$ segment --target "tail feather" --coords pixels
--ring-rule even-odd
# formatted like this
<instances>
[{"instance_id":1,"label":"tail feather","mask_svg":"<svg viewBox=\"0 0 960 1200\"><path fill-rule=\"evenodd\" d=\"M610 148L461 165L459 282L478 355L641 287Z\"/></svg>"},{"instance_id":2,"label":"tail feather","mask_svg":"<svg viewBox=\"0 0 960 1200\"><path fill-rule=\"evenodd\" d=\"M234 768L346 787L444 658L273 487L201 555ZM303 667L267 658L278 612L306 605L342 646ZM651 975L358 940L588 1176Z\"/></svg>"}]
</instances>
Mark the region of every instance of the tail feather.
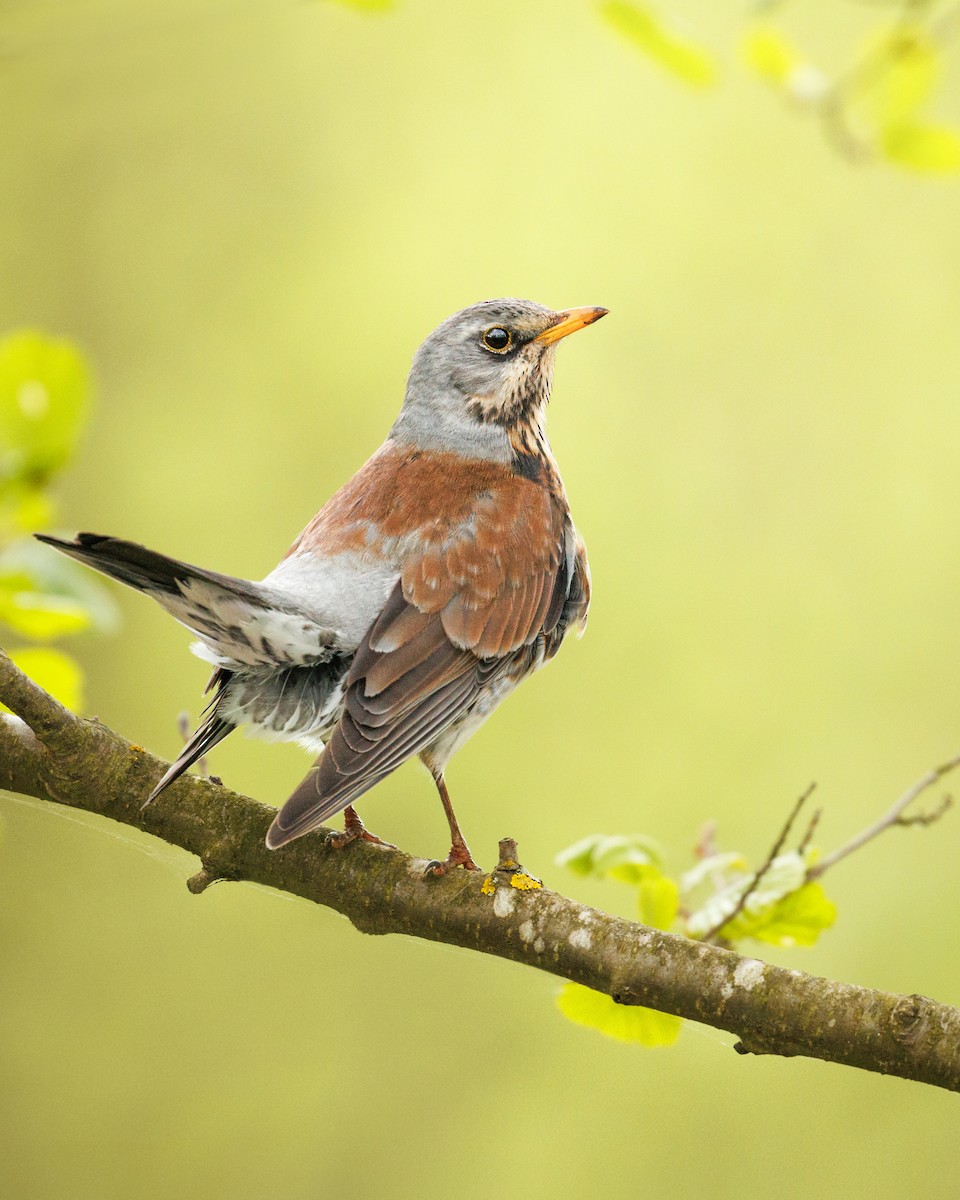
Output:
<instances>
[{"instance_id":1,"label":"tail feather","mask_svg":"<svg viewBox=\"0 0 960 1200\"><path fill-rule=\"evenodd\" d=\"M200 581L221 587L233 594L254 603L262 603L262 596L256 584L194 566L150 550L137 543L88 532L80 532L72 542L46 534L33 535L40 541L137 590L179 597L182 591L178 584L189 581Z\"/></svg>"},{"instance_id":2,"label":"tail feather","mask_svg":"<svg viewBox=\"0 0 960 1200\"><path fill-rule=\"evenodd\" d=\"M165 556L132 542L91 533L79 533L73 542L48 535L36 535L40 541L151 597L201 640L194 651L217 666L279 667L310 666L331 660L337 630L282 590L205 569Z\"/></svg>"},{"instance_id":3,"label":"tail feather","mask_svg":"<svg viewBox=\"0 0 960 1200\"><path fill-rule=\"evenodd\" d=\"M179 778L190 766L235 729L235 725L221 718L214 707L189 740L181 753L151 792L141 807L145 808L155 800L162 792Z\"/></svg>"}]
</instances>

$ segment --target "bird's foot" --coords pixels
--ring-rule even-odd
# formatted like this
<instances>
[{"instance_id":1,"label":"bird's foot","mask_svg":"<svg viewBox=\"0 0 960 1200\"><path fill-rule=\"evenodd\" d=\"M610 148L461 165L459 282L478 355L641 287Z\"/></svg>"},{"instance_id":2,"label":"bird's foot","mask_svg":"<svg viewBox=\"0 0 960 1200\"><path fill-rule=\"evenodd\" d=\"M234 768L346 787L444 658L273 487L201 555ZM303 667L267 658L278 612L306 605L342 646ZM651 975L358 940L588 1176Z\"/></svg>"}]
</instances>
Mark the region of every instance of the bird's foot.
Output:
<instances>
[{"instance_id":1,"label":"bird's foot","mask_svg":"<svg viewBox=\"0 0 960 1200\"><path fill-rule=\"evenodd\" d=\"M332 832L327 834L324 840L325 844L336 850L341 850L355 841L360 840L392 849L397 849L396 845L380 838L364 827L359 830L345 830L341 832Z\"/></svg>"},{"instance_id":2,"label":"bird's foot","mask_svg":"<svg viewBox=\"0 0 960 1200\"><path fill-rule=\"evenodd\" d=\"M424 873L425 877L443 876L453 868L460 867L470 871L481 871L480 867L475 863L465 842L461 841L452 845L449 855L444 861L434 860L428 863Z\"/></svg>"},{"instance_id":3,"label":"bird's foot","mask_svg":"<svg viewBox=\"0 0 960 1200\"><path fill-rule=\"evenodd\" d=\"M392 849L396 849L395 845L380 838L367 829L353 807L348 807L344 812L344 831L326 834L325 844L336 850L340 850L355 841L360 840Z\"/></svg>"}]
</instances>

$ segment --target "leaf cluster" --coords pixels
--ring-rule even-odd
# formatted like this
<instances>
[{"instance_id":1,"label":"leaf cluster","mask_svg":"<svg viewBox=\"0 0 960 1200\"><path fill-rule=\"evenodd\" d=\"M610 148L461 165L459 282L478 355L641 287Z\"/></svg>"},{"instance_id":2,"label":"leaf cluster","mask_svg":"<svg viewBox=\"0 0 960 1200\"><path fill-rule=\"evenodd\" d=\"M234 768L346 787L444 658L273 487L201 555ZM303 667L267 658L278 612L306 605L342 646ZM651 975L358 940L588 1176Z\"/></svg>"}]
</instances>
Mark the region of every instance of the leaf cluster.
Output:
<instances>
[{"instance_id":1,"label":"leaf cluster","mask_svg":"<svg viewBox=\"0 0 960 1200\"><path fill-rule=\"evenodd\" d=\"M847 52L847 64L838 72L829 71L798 47L782 25L787 2L757 5L761 17L750 22L740 37L738 58L741 66L795 109L817 115L831 141L853 160L880 160L896 167L922 173L951 174L960 171L960 125L941 120L930 111L944 72L945 54L960 27L960 5L946 5L935 0L913 0L905 5L877 4L884 18ZM612 0L599 6L602 18L648 59L684 83L703 89L718 82L722 72L716 55L649 4ZM768 14L775 9L780 19L775 23ZM891 8L900 14L891 20Z\"/></svg>"},{"instance_id":2,"label":"leaf cluster","mask_svg":"<svg viewBox=\"0 0 960 1200\"><path fill-rule=\"evenodd\" d=\"M748 939L784 947L811 946L835 920L836 910L820 884L808 878L820 855L811 846L778 854L759 870L750 869L744 856L737 852L722 852L700 845L694 865L677 878L664 872L662 848L650 837L590 835L560 853L556 861L578 875L617 881L635 889L639 921L655 928L729 946ZM619 1040L647 1046L671 1045L679 1038L681 1019L643 1007L619 1007L609 996L570 982L559 993L557 1002L561 1012L571 1020Z\"/></svg>"},{"instance_id":3,"label":"leaf cluster","mask_svg":"<svg viewBox=\"0 0 960 1200\"><path fill-rule=\"evenodd\" d=\"M28 534L50 523L56 511L52 486L76 452L91 406L91 372L81 351L72 342L32 330L19 330L0 339L0 629L5 643L10 635L19 641L8 652L17 665L65 705L76 710L82 703L82 676L75 659L50 643L92 628L109 629L116 624L116 611L110 596L76 562L46 553Z\"/></svg>"}]
</instances>

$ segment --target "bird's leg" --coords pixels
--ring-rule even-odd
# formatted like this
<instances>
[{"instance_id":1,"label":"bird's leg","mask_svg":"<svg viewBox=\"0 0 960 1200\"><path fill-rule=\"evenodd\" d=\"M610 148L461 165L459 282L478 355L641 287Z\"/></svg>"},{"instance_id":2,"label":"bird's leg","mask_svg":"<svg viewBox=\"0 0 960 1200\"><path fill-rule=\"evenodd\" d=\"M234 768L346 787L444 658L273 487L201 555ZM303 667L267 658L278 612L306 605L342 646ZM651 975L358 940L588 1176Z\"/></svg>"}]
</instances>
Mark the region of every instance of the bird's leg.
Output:
<instances>
[{"instance_id":1,"label":"bird's leg","mask_svg":"<svg viewBox=\"0 0 960 1200\"><path fill-rule=\"evenodd\" d=\"M443 773L433 775L449 825L452 843L450 852L446 860L442 862L435 860L428 864L426 874L443 875L452 868L460 866L467 870L478 871L480 869L473 860L471 854L460 830L444 780Z\"/></svg>"},{"instance_id":2,"label":"bird's leg","mask_svg":"<svg viewBox=\"0 0 960 1200\"><path fill-rule=\"evenodd\" d=\"M367 830L352 804L344 809L344 829L342 833L331 833L326 836L325 843L335 849L341 849L357 840L362 840L389 848L397 848L394 844L385 841Z\"/></svg>"}]
</instances>

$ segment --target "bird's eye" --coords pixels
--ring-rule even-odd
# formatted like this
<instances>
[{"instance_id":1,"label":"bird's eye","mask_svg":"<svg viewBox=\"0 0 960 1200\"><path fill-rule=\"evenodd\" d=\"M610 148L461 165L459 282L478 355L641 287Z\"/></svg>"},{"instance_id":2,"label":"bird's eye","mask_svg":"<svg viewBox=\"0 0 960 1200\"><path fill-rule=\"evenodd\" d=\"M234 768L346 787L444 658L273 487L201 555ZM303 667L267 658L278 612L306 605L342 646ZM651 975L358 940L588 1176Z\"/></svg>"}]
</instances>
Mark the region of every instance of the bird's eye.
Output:
<instances>
[{"instance_id":1,"label":"bird's eye","mask_svg":"<svg viewBox=\"0 0 960 1200\"><path fill-rule=\"evenodd\" d=\"M502 327L494 327L485 331L482 336L482 343L485 348L497 353L503 353L510 348L512 340L510 332Z\"/></svg>"}]
</instances>

